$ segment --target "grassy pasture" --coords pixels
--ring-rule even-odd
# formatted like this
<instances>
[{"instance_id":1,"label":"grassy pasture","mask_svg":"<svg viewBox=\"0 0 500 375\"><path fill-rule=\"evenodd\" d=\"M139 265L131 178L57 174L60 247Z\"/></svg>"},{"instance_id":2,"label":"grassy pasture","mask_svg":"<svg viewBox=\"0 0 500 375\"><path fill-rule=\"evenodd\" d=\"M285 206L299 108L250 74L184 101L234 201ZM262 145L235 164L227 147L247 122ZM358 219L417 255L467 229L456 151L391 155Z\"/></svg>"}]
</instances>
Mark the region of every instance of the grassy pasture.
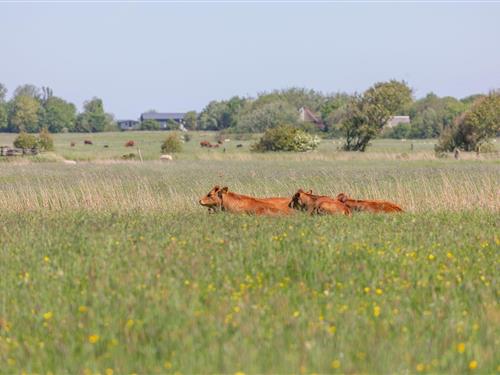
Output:
<instances>
[{"instance_id":1,"label":"grassy pasture","mask_svg":"<svg viewBox=\"0 0 500 375\"><path fill-rule=\"evenodd\" d=\"M221 150L200 150L198 141L210 135L198 133L174 162L158 162L160 140L157 133L91 134L95 146L83 146L86 135L56 135L55 161L63 158L81 161L76 166L59 163L32 163L30 158L0 163L0 359L0 373L111 373L231 373L478 373L491 374L499 371L500 323L499 295L500 234L500 163L493 157L472 157L468 160L435 159L427 142L417 142L407 160L400 158L408 142L377 140L369 153L352 155L336 152L334 143L324 143L318 152L305 154L252 155L248 151L248 140L243 150L234 148L239 141L229 141L225 155ZM215 184L226 185L238 192L261 196L291 196L298 186L333 196L342 191L358 197L391 199L408 210L402 215L355 215L351 218L294 216L273 218L217 214L208 216L196 201ZM122 144L136 136L146 162L125 162L114 160L129 150ZM81 141L75 150L68 146L75 136ZM0 144L6 144L10 136L1 134Z\"/></svg>"},{"instance_id":2,"label":"grassy pasture","mask_svg":"<svg viewBox=\"0 0 500 375\"><path fill-rule=\"evenodd\" d=\"M161 143L169 133L164 131L156 131L150 132L136 131L134 132L96 133L86 134L77 133L61 134L54 134L55 154L42 156L37 160L48 161L56 161L64 159L80 161L113 160L119 160L121 156L132 152L138 154L138 147L144 160L159 160ZM366 153L348 153L339 151L341 140L323 140L317 151L303 154L284 153L278 158L289 160L379 160L399 159L435 160L434 149L435 140L397 140L380 139L374 140ZM275 160L276 155L249 153L250 146L260 135L252 134L250 139L242 140L235 139L233 135L228 135L230 141L216 149L201 148L199 142L203 140L215 142L216 132L191 132L192 141L184 143L183 152L175 155L176 159L185 160ZM0 145L11 145L16 134L0 133ZM136 141L136 147L128 148L123 145L129 140ZM478 159L498 158L496 154L483 154ZM471 159L477 159L476 154L470 155L462 154L462 158ZM86 139L92 140L94 144L89 146L82 143ZM70 142L76 142L75 148L70 146ZM243 144L242 148L237 148L237 144ZM103 147L108 144L108 148Z\"/></svg>"}]
</instances>

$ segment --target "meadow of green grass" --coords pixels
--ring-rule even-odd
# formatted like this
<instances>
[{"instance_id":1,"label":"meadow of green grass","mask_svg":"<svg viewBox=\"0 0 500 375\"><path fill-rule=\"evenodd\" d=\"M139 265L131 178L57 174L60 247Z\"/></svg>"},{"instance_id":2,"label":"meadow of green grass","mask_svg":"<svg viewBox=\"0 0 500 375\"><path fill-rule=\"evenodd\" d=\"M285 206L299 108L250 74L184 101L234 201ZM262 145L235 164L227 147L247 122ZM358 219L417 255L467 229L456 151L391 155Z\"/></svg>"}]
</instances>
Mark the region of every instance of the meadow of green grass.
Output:
<instances>
[{"instance_id":1,"label":"meadow of green grass","mask_svg":"<svg viewBox=\"0 0 500 375\"><path fill-rule=\"evenodd\" d=\"M68 147L72 136L83 140L87 135L57 135L54 161L71 158L80 161L75 166L26 158L0 164L0 373L83 373L117 374L182 373L494 373L500 371L500 311L499 307L500 221L500 164L498 158L463 157L470 160L436 159L430 150L416 150L417 157L402 158L401 141L382 141L370 153L351 155L336 152L331 141L316 153L255 155L238 149L231 140L225 154L220 150L200 150L196 140L210 135L198 134L172 162L159 162L157 133L96 134L95 146ZM332 196L342 191L357 197L390 199L402 205L407 212L395 215L356 214L351 217L314 217L299 214L288 217L258 217L220 213L210 216L196 201L215 184L226 185L235 191L258 196L291 196L299 186ZM144 163L116 161L127 149L122 145L134 135L143 146ZM0 145L8 138L0 135Z\"/></svg>"},{"instance_id":2,"label":"meadow of green grass","mask_svg":"<svg viewBox=\"0 0 500 375\"><path fill-rule=\"evenodd\" d=\"M63 159L81 161L110 160L120 160L123 154L135 153L139 160L139 149L143 160L159 160L161 144L170 132L160 131L134 131L128 132L94 133L86 134L78 133L54 134L55 153L41 158L44 160L58 161ZM436 140L429 139L423 140L401 140L379 139L374 140L366 153L350 153L340 152L341 140L324 139L320 144L319 148L314 152L303 154L284 153L280 157L294 160L349 159L436 159L433 151ZM231 134L227 135L229 141L217 149L200 148L199 141L206 140L215 143L217 132L190 132L192 140L183 144L183 152L175 155L176 159L186 160L215 159L274 160L275 156L268 154L250 154L250 145L259 138L259 134L245 135L243 140L239 140L237 135ZM11 145L17 134L0 133L0 145ZM135 141L136 147L125 147L125 143L130 140ZM93 140L93 145L83 145L85 139ZM463 158L476 158L475 154L470 156L463 154ZM480 158L492 158L487 153ZM75 143L74 147L69 146L71 142ZM240 148L235 147L239 144L244 146ZM494 145L498 144L496 139Z\"/></svg>"},{"instance_id":3,"label":"meadow of green grass","mask_svg":"<svg viewBox=\"0 0 500 375\"><path fill-rule=\"evenodd\" d=\"M41 212L0 215L0 235L2 239L0 360L2 372L105 373L110 368L116 373L236 373L312 373L414 373L418 372L463 373L470 371L490 374L498 370L500 324L498 277L499 254L498 217L485 211L452 213L438 212L386 216L358 215L351 218L313 217L262 218L230 215L205 215L197 213L114 213L79 211L71 212Z\"/></svg>"}]
</instances>

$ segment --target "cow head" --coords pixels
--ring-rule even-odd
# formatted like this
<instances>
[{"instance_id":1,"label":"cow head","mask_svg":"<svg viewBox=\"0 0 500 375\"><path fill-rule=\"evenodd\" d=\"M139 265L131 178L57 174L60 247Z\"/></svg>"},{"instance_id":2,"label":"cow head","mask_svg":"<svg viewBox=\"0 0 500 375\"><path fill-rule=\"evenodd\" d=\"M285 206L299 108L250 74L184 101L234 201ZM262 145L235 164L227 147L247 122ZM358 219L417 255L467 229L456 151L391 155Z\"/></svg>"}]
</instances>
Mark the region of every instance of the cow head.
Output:
<instances>
[{"instance_id":1,"label":"cow head","mask_svg":"<svg viewBox=\"0 0 500 375\"><path fill-rule=\"evenodd\" d=\"M302 189L299 189L294 195L291 200L289 204L290 209L291 208L303 210L309 209L310 206L314 204L314 197L312 194L312 189L307 192Z\"/></svg>"},{"instance_id":2,"label":"cow head","mask_svg":"<svg viewBox=\"0 0 500 375\"><path fill-rule=\"evenodd\" d=\"M221 188L217 185L210 190L208 194L204 196L199 200L199 204L201 205L209 208L209 212L212 211L212 212L221 207L222 201L222 197L221 195L224 188L227 193L228 188L227 187Z\"/></svg>"},{"instance_id":3,"label":"cow head","mask_svg":"<svg viewBox=\"0 0 500 375\"><path fill-rule=\"evenodd\" d=\"M336 198L338 200L343 203L344 203L350 198L344 193L339 193Z\"/></svg>"}]
</instances>

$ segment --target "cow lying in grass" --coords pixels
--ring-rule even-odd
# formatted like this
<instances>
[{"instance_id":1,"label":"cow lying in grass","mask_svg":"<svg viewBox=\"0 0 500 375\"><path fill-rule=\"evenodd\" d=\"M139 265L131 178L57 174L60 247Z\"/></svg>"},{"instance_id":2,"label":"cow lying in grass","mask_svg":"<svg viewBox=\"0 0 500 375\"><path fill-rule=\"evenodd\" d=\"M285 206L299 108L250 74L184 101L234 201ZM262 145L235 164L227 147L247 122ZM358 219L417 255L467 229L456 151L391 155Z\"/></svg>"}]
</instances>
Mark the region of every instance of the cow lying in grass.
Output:
<instances>
[{"instance_id":1,"label":"cow lying in grass","mask_svg":"<svg viewBox=\"0 0 500 375\"><path fill-rule=\"evenodd\" d=\"M312 190L306 193L303 189L299 189L294 195L289 203L289 207L298 210L306 211L310 214L341 214L349 216L351 215L351 211L347 205L340 201L327 196L321 196L312 194Z\"/></svg>"},{"instance_id":2,"label":"cow lying in grass","mask_svg":"<svg viewBox=\"0 0 500 375\"><path fill-rule=\"evenodd\" d=\"M404 212L402 208L396 204L388 201L376 200L357 200L349 198L345 193L341 193L337 195L337 199L342 202L347 206L353 211L361 211L375 213L385 213Z\"/></svg>"},{"instance_id":3,"label":"cow lying in grass","mask_svg":"<svg viewBox=\"0 0 500 375\"><path fill-rule=\"evenodd\" d=\"M208 208L210 213L214 212L218 210L234 213L243 213L259 215L287 215L294 212L289 206L290 198L284 198L275 197L271 198L257 198L230 192L227 187L220 188L219 186L215 186L206 196L202 197L199 201L200 204Z\"/></svg>"}]
</instances>

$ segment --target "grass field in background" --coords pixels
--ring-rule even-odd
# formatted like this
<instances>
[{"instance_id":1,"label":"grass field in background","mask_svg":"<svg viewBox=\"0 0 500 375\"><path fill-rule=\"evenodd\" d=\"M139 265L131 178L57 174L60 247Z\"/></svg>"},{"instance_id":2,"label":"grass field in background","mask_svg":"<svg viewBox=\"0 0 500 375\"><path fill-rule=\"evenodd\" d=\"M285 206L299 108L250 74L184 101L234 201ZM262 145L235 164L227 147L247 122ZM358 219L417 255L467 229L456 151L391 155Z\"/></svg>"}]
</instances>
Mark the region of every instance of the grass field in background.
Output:
<instances>
[{"instance_id":1,"label":"grass field in background","mask_svg":"<svg viewBox=\"0 0 500 375\"><path fill-rule=\"evenodd\" d=\"M82 133L54 134L55 152L41 157L41 160L58 161L64 159L80 161L109 160L120 160L123 154L135 153L139 159L139 150L144 160L158 160L161 154L161 144L170 132L160 131L151 132L141 131L131 132L97 133L80 134ZM305 153L282 153L278 158L294 160L324 160L341 159L353 160L376 159L436 159L434 152L434 145L437 141L432 139L420 140L403 140L381 139L374 140L366 153L348 153L339 151L341 144L341 140L323 139L316 151ZM250 145L259 138L259 134L245 135L245 140L236 139L237 135L227 135L229 141L217 149L200 148L199 141L206 140L215 143L217 132L190 132L192 139L183 144L183 152L174 155L176 159L187 160L207 159L224 160L230 159L257 160L274 160L276 155L268 154L250 153ZM11 145L16 136L16 134L0 133L0 145ZM129 140L134 140L137 146L129 148L123 145ZM461 158L478 159L475 154L467 155L463 153ZM494 154L483 154L479 158L499 158ZM89 146L82 143L87 139L92 140L94 144ZM75 146L71 147L70 142L75 142ZM238 148L238 143L244 147ZM494 145L500 144L495 140Z\"/></svg>"},{"instance_id":2,"label":"grass field in background","mask_svg":"<svg viewBox=\"0 0 500 375\"><path fill-rule=\"evenodd\" d=\"M199 149L199 139L213 140L213 134L197 134L173 162L158 162L160 142L165 133L128 133L55 136L56 150L50 157L8 159L0 167L0 373L70 373L81 374L180 373L494 373L500 371L500 310L499 306L500 224L500 165L498 157L466 155L460 160L435 158L431 141L415 142L413 154L405 150L409 142L378 140L367 154L339 153L332 141L324 141L319 151L305 154L254 154L247 151L250 141L226 143L226 151ZM196 201L215 184L226 185L233 191L259 196L291 196L298 187L333 196L343 191L355 197L388 199L401 204L407 213L392 215L355 214L351 218L298 215L271 218L224 214L209 215ZM139 142L145 162L125 162L117 160L124 153L133 151L122 146L130 138ZM62 164L63 159L79 160L75 166ZM83 146L84 138L92 138L95 146ZM0 134L0 144L5 144L11 135ZM80 142L74 150L68 146L71 140Z\"/></svg>"}]
</instances>

